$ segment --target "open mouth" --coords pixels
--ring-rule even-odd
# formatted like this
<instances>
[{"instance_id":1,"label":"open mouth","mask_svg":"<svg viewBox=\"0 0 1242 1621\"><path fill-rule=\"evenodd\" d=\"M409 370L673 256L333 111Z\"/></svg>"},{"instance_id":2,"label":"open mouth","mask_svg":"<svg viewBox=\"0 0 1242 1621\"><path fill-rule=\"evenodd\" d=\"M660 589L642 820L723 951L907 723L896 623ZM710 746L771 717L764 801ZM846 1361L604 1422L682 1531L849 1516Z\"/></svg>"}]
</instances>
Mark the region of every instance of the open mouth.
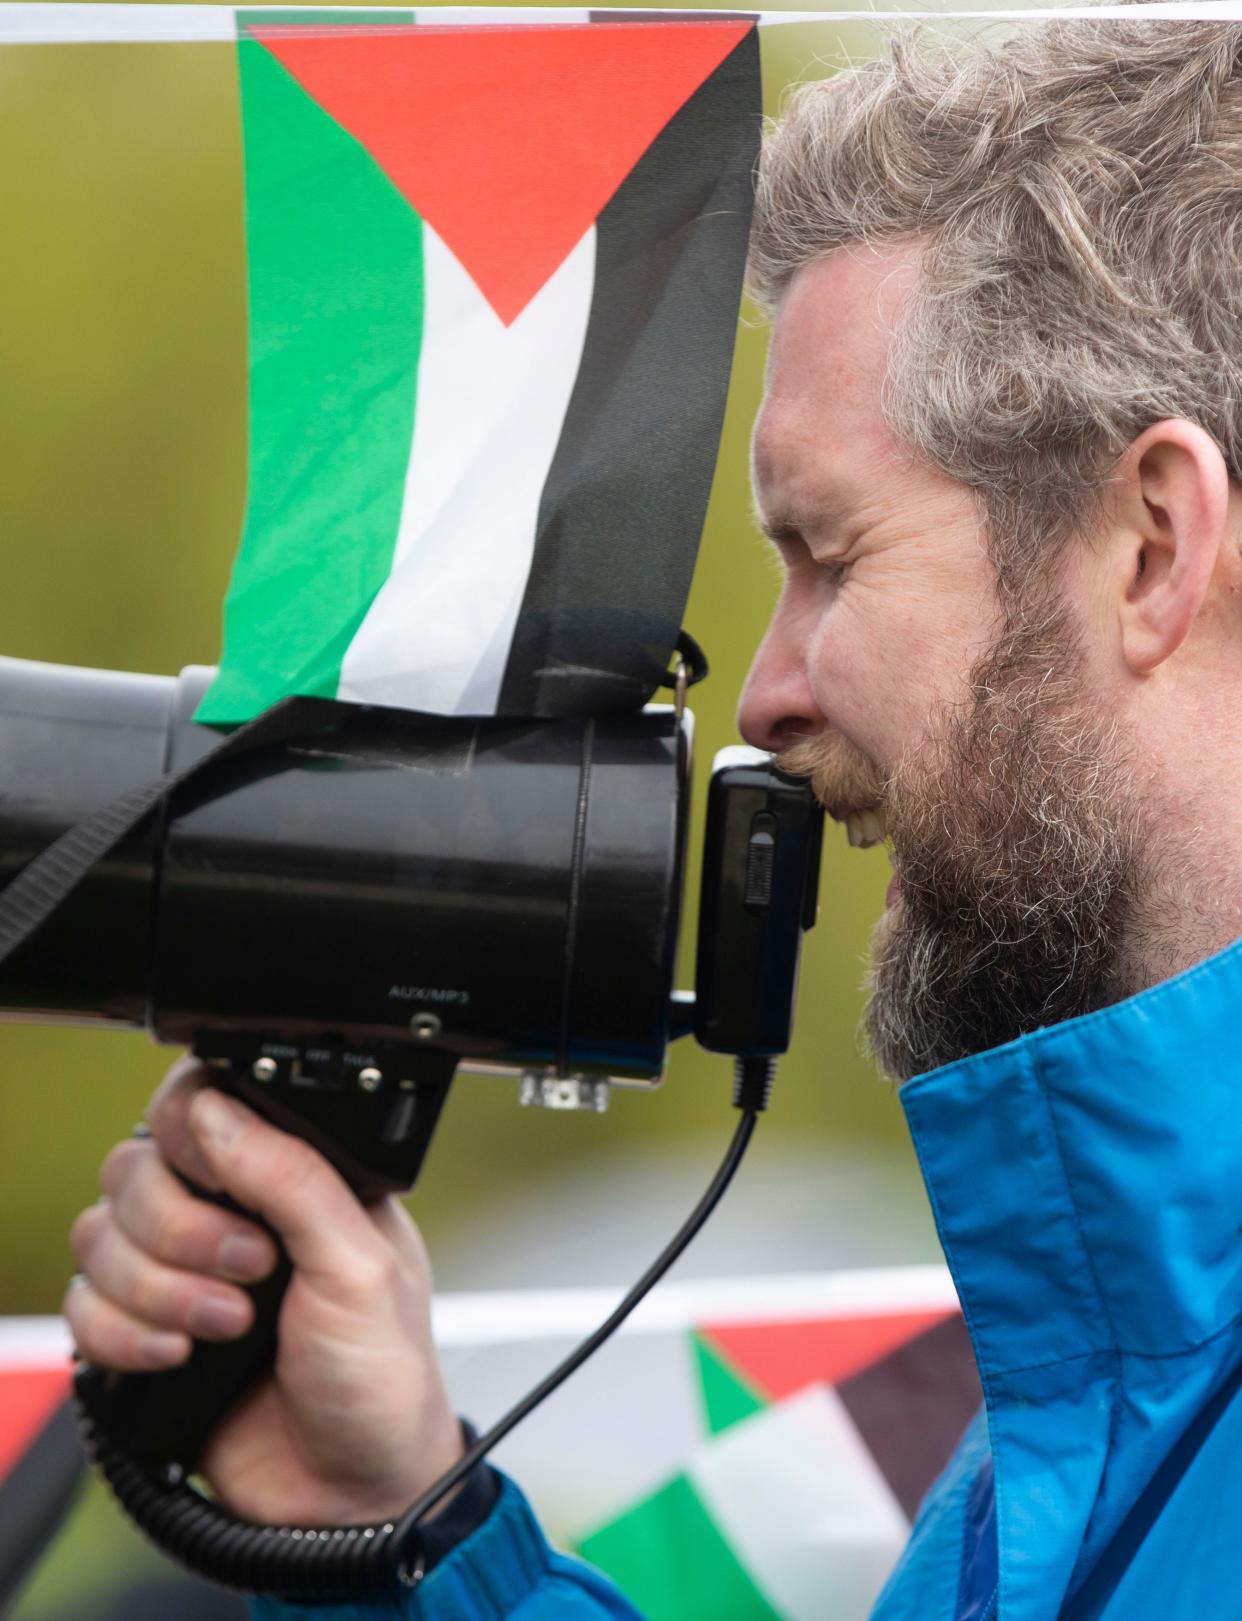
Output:
<instances>
[{"instance_id":1,"label":"open mouth","mask_svg":"<svg viewBox=\"0 0 1242 1621\"><path fill-rule=\"evenodd\" d=\"M832 808L830 812L834 819L845 824L849 846L856 848L870 848L884 841L886 830L883 810L877 805L844 809Z\"/></svg>"}]
</instances>

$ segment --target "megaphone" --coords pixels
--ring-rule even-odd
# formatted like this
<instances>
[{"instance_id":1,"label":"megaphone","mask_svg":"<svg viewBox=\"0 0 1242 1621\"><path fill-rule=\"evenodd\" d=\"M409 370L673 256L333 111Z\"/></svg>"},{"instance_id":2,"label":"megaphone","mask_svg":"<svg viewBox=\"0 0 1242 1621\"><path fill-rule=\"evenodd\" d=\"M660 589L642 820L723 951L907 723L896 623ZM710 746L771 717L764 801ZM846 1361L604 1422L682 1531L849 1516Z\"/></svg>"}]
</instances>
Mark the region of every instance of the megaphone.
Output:
<instances>
[{"instance_id":1,"label":"megaphone","mask_svg":"<svg viewBox=\"0 0 1242 1621\"><path fill-rule=\"evenodd\" d=\"M157 1041L187 1045L215 1071L220 1085L327 1155L363 1200L413 1186L455 1073L472 1070L518 1077L524 1101L552 1108L602 1108L614 1083L650 1087L662 1077L669 1040L691 1030L707 1049L765 1062L789 1043L800 934L814 922L823 816L805 781L783 775L760 750L729 748L717 757L709 790L695 995L673 992L685 860L694 719L683 703L581 719L454 719L323 700L294 701L285 719L227 741L192 718L214 671L192 666L176 678L70 668L0 659L0 880L0 1011L8 1018L146 1028ZM124 1441L125 1465L160 1480L190 1475L218 1421L272 1357L287 1265L255 1289L256 1325L243 1340L197 1345L188 1363L166 1373L122 1376L84 1369L77 1386L97 1435ZM45 887L31 926L13 923L35 874ZM79 829L104 825L89 859L67 857Z\"/></svg>"}]
</instances>

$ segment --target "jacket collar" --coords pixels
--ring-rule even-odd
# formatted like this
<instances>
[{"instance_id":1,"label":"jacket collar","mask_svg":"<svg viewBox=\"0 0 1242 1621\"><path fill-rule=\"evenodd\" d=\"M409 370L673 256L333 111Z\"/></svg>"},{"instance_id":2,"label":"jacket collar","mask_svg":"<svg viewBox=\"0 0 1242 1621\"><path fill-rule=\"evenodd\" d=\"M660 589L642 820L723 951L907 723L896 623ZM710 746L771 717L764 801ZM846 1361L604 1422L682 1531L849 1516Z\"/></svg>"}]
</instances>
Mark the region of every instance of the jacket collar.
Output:
<instances>
[{"instance_id":1,"label":"jacket collar","mask_svg":"<svg viewBox=\"0 0 1242 1621\"><path fill-rule=\"evenodd\" d=\"M1242 1129L1242 942L1124 1003L1039 1032L908 1082L900 1094L971 1335L986 1399L995 1477L1002 1615L1015 1621L1051 1615L1090 1567L1169 1448L1242 1354Z\"/></svg>"}]
</instances>

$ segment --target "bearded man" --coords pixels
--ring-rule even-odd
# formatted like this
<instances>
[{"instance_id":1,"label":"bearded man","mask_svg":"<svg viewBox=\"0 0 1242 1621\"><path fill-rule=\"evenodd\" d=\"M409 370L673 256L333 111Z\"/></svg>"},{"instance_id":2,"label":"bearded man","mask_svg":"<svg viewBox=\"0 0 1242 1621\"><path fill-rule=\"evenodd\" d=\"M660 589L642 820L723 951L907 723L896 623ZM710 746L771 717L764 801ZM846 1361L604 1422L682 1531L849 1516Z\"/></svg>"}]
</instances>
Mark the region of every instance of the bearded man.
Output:
<instances>
[{"instance_id":1,"label":"bearded man","mask_svg":"<svg viewBox=\"0 0 1242 1621\"><path fill-rule=\"evenodd\" d=\"M770 371L753 449L758 511L784 565L785 587L741 704L744 735L805 775L856 841L889 840L895 872L876 942L869 1041L901 1092L979 1362L987 1406L931 1494L874 1615L884 1621L1139 1621L1242 1617L1236 1555L1242 1538L1242 1076L1234 1035L1242 992L1242 899L1232 860L1242 849L1242 734L1233 713L1242 672L1242 28L1217 25L1072 23L1022 30L997 47L950 56L903 37L884 60L803 90L765 146L752 279L775 316ZM364 1211L307 1145L282 1137L181 1069L152 1106L153 1143L125 1143L105 1165L106 1202L80 1218L74 1240L83 1275L66 1306L79 1347L94 1362L139 1370L179 1362L195 1334L228 1338L249 1322L242 1283L274 1261L260 1229L191 1199L166 1166L226 1189L282 1233L295 1265L275 1376L216 1435L205 1471L234 1512L262 1522L351 1523L397 1514L461 1453L429 1341L424 1254L400 1206ZM601 1577L550 1552L516 1486L481 1468L428 1528L429 1573L413 1593L327 1617L588 1619L634 1614ZM305 1613L263 1600L262 1617Z\"/></svg>"}]
</instances>

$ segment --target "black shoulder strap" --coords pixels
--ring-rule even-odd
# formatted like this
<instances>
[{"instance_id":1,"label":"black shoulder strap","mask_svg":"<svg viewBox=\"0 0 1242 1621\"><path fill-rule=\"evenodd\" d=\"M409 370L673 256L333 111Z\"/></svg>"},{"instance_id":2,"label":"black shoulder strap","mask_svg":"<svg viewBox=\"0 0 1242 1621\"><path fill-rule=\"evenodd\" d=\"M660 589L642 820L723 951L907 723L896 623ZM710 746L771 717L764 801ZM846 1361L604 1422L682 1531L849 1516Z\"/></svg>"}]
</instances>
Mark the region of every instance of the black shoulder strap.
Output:
<instances>
[{"instance_id":1,"label":"black shoulder strap","mask_svg":"<svg viewBox=\"0 0 1242 1621\"><path fill-rule=\"evenodd\" d=\"M328 700L286 698L225 737L204 755L140 786L129 790L69 829L27 864L0 894L0 967L54 912L98 862L176 789L201 771L252 750L288 741L318 728L337 707Z\"/></svg>"}]
</instances>

